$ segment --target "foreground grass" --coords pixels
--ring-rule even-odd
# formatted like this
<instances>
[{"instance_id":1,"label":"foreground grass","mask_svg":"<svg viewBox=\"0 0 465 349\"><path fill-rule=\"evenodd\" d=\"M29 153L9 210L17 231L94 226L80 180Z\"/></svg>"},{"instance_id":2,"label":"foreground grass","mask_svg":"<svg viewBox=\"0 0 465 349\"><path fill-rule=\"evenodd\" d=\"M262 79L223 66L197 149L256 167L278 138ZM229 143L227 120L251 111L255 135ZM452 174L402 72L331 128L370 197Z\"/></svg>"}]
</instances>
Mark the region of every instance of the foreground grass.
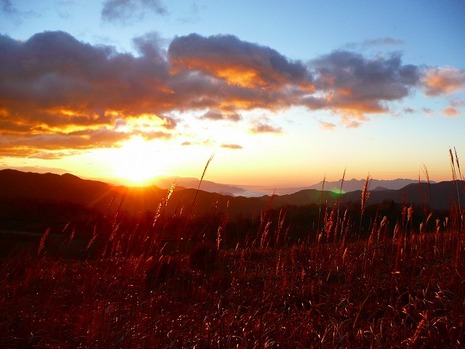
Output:
<instances>
[{"instance_id":1,"label":"foreground grass","mask_svg":"<svg viewBox=\"0 0 465 349\"><path fill-rule=\"evenodd\" d=\"M250 248L217 252L207 265L194 265L185 254L171 256L102 258L93 260L81 260L23 254L2 259L0 282L0 347L11 348L293 348L391 347L404 348L459 348L465 346L465 257L463 253L463 236L458 232L444 232L400 237L376 241L369 241L306 244L282 249Z\"/></svg>"}]
</instances>

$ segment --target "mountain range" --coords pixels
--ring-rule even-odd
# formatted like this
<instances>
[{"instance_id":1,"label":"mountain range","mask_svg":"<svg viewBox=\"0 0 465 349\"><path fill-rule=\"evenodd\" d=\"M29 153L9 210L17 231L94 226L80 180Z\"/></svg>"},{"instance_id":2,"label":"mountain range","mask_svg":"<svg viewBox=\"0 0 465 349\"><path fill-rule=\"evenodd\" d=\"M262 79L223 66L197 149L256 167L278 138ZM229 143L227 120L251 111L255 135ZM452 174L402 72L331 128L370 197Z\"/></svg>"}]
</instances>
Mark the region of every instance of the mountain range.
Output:
<instances>
[{"instance_id":1,"label":"mountain range","mask_svg":"<svg viewBox=\"0 0 465 349\"><path fill-rule=\"evenodd\" d=\"M169 201L165 206L168 196L168 189L156 186L142 187L131 187L119 186L97 181L82 179L71 174L60 175L49 173L43 174L6 169L0 171L0 203L7 207L9 202L43 202L70 203L104 212L124 211L133 214L141 214L148 211L156 211L161 203L165 210L172 213L193 209L199 215L214 212L223 212L232 218L255 216L268 207L297 206L337 201L341 203L360 202L361 189L365 181L351 180L344 182L343 189L348 190L354 188L358 189L339 194L341 182L326 182L323 192L321 184L286 194L264 195L257 197L234 196L233 194L249 192L251 190L233 186L227 186L205 181L201 183L201 190L197 190L199 182L193 179L176 181L178 184L169 196ZM392 181L384 181L372 180L369 187L370 195L367 205L377 205L385 201L421 205L426 203L431 210L448 210L455 201L465 204L464 181L450 181L435 183L420 183L409 180L400 179ZM337 191L330 191L336 187ZM193 188L186 187L190 184Z\"/></svg>"},{"instance_id":2,"label":"mountain range","mask_svg":"<svg viewBox=\"0 0 465 349\"><path fill-rule=\"evenodd\" d=\"M274 195L272 194L283 195L292 194L305 189L325 190L337 192L341 192L341 180L337 181L325 181L323 186L323 181L310 186L302 187L286 187L258 186L248 185L240 186L221 184L204 180L201 185L201 189L208 192L212 192L226 195L250 197L258 197L266 195ZM403 179L398 178L393 180L384 180L370 179L370 190L398 190L410 184L417 184L419 180ZM162 177L155 180L153 184L161 188L168 188L173 184L183 187L196 189L200 181L196 178L174 177ZM349 180L345 180L342 184L342 192L349 192L358 190L362 190L365 183L365 179L358 180L354 178Z\"/></svg>"}]
</instances>

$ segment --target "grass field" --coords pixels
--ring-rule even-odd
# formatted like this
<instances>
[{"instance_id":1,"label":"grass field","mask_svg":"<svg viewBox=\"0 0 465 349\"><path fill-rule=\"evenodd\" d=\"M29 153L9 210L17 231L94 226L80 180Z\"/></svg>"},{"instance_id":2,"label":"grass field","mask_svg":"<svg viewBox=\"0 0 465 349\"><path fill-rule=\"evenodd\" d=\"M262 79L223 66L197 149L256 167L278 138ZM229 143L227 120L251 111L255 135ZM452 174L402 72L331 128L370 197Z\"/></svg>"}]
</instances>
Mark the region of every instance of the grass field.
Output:
<instances>
[{"instance_id":1,"label":"grass field","mask_svg":"<svg viewBox=\"0 0 465 349\"><path fill-rule=\"evenodd\" d=\"M189 210L182 216L166 216L162 208L169 204L170 190L154 216L129 223L116 214L110 221L79 226L69 222L59 232L48 229L40 236L3 235L0 274L0 348L463 348L465 344L465 238L464 215L459 202L453 203L445 215L405 203L388 211L380 207L368 207L368 177L357 210L337 204L310 208L267 210L253 221L229 222L225 215L197 217Z\"/></svg>"}]
</instances>

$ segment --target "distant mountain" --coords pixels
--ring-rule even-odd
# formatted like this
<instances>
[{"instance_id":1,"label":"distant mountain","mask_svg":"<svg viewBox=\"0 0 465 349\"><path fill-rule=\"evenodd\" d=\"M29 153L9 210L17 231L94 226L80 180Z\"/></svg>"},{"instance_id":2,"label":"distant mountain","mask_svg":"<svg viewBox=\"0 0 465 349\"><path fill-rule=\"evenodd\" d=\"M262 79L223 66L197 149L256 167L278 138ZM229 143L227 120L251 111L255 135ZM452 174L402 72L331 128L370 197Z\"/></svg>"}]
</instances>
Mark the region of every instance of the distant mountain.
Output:
<instances>
[{"instance_id":1,"label":"distant mountain","mask_svg":"<svg viewBox=\"0 0 465 349\"><path fill-rule=\"evenodd\" d=\"M279 195L288 195L304 190L310 189L322 191L323 181L310 186L302 187L281 187L259 186L242 186L246 190L245 194L249 192L253 195L248 195L242 194L245 196L253 196L270 195L274 194ZM369 190L379 191L380 190L398 190L410 184L418 184L418 180L403 179L385 180L381 180L371 179L369 185ZM358 190L362 190L365 183L365 179L352 179L350 180L345 180L342 187L342 192L349 192ZM337 181L326 181L324 184L324 190L327 191L339 192L341 188L341 180Z\"/></svg>"},{"instance_id":2,"label":"distant mountain","mask_svg":"<svg viewBox=\"0 0 465 349\"><path fill-rule=\"evenodd\" d=\"M97 181L85 180L70 174L59 175L50 173L42 174L12 170L0 170L0 204L4 207L8 207L9 203L47 202L76 204L94 210L113 213L117 211L126 212L132 215L139 215L150 211L154 213L167 197L167 190L154 186L142 188L135 188L113 185ZM234 196L181 187L177 187L169 198L169 203L162 208L167 212L173 214L180 214L190 210L198 215L202 215L222 212L232 219L240 216L245 217L257 216L268 207L280 207L288 205L296 206L332 202L337 199L340 203L359 202L361 195L361 189L340 195L325 189L324 193L320 189L305 189L289 194L269 196L253 197ZM400 189L385 189L375 186L375 190L371 190L367 205L377 205L385 201L393 201L397 203L417 204L421 205L426 202L431 209L448 210L452 202L456 202L458 194L461 203L465 206L465 197L464 182L457 182L459 191L453 181L427 184L410 184ZM350 180L351 184L360 184L364 181ZM386 187L386 181L379 181L377 183ZM406 180L397 180L396 186Z\"/></svg>"},{"instance_id":3,"label":"distant mountain","mask_svg":"<svg viewBox=\"0 0 465 349\"><path fill-rule=\"evenodd\" d=\"M370 191L370 196L368 200L368 205L376 205L386 201L392 201L396 203L402 203L420 205L426 204L430 209L437 210L449 210L452 204L458 201L463 205L465 204L465 181L458 181L455 183L451 181L444 181L444 182L425 184L413 183L397 190L376 190ZM356 201L360 201L361 190L358 190L344 194L342 202Z\"/></svg>"},{"instance_id":4,"label":"distant mountain","mask_svg":"<svg viewBox=\"0 0 465 349\"><path fill-rule=\"evenodd\" d=\"M418 184L418 180L404 179L399 178L392 180L383 180L371 179L369 183L369 190L377 191L382 190L397 190L401 189L410 184ZM342 188L343 192L350 192L363 189L366 180L364 179L359 180L352 178L352 179L344 181ZM333 181L325 182L324 186L325 190L335 191L339 191L341 187L341 180L337 181ZM321 190L323 182L319 182L319 183L311 186L305 189L316 189Z\"/></svg>"},{"instance_id":5,"label":"distant mountain","mask_svg":"<svg viewBox=\"0 0 465 349\"><path fill-rule=\"evenodd\" d=\"M246 189L235 186L217 183L205 180L203 180L201 184L201 189L208 192L217 193L226 195L243 196L248 196ZM162 188L168 188L173 184L179 187L197 189L199 185L199 179L195 178L177 177L159 177L152 183L156 186Z\"/></svg>"},{"instance_id":6,"label":"distant mountain","mask_svg":"<svg viewBox=\"0 0 465 349\"><path fill-rule=\"evenodd\" d=\"M0 204L13 201L26 203L32 201L36 203L71 203L102 212L108 212L113 213L117 211L138 215L148 211L155 212L166 197L168 190L156 186L140 187L129 187L113 185L97 181L85 180L70 174L59 175L50 173L41 174L7 169L8 170L0 170ZM248 215L257 214L268 205L269 197L255 198L238 197L210 192L177 186L171 196L165 210L171 213L193 210L198 214L207 214L213 211L224 212L235 216L244 213ZM192 207L195 198L195 207Z\"/></svg>"}]
</instances>

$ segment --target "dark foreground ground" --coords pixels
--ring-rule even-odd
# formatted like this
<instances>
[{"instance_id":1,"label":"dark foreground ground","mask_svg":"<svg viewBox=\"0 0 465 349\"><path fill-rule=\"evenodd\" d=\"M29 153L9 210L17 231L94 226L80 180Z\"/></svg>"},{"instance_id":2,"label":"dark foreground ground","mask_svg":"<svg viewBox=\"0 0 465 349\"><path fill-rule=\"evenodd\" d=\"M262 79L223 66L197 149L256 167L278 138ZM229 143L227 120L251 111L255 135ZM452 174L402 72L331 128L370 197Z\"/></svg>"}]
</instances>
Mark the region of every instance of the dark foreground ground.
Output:
<instances>
[{"instance_id":1,"label":"dark foreground ground","mask_svg":"<svg viewBox=\"0 0 465 349\"><path fill-rule=\"evenodd\" d=\"M72 258L48 252L54 236L23 237L28 249L10 254L3 250L0 268L0 348L370 348L464 348L465 342L465 232L455 231L409 234L398 231L396 236L382 236L374 230L368 239L346 243L342 241L324 242L324 238L291 247L271 248L263 244L235 249L216 249L216 242L199 244L188 253L163 252L163 248L149 258L143 254L124 255L113 240L112 253ZM81 242L85 247L92 248L91 241ZM2 242L9 241L4 235Z\"/></svg>"}]
</instances>

